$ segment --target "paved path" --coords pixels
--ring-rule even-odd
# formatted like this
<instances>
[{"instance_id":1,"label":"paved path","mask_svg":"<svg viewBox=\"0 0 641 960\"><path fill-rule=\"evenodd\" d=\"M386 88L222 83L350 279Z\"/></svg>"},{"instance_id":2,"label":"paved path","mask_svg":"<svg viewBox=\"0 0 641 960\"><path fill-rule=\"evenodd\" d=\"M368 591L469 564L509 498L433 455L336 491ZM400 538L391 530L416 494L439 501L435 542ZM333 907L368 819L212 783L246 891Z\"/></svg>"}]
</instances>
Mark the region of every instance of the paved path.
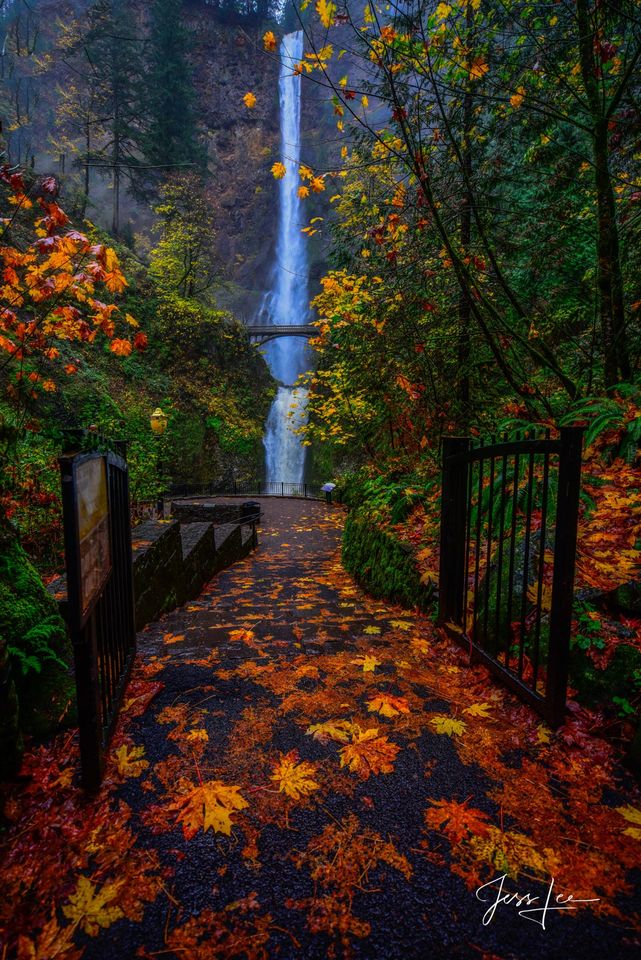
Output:
<instances>
[{"instance_id":1,"label":"paved path","mask_svg":"<svg viewBox=\"0 0 641 960\"><path fill-rule=\"evenodd\" d=\"M534 716L437 634L428 619L367 598L339 566L339 540L343 514L316 502L268 500L259 551L215 579L198 599L149 626L140 636L140 655L103 789L97 799L85 804L76 785L76 752L70 735L28 757L25 786L5 800L5 814L14 824L0 854L0 918L14 943L21 932L20 960L85 960L350 957L395 960L419 958L626 958L640 955L641 805L638 792L624 782L606 744L590 736L580 711L554 736ZM529 908L541 908L554 881L549 913L520 914L514 901L490 912L502 876L505 891L541 898ZM560 913L556 895L599 901Z\"/></svg>"}]
</instances>

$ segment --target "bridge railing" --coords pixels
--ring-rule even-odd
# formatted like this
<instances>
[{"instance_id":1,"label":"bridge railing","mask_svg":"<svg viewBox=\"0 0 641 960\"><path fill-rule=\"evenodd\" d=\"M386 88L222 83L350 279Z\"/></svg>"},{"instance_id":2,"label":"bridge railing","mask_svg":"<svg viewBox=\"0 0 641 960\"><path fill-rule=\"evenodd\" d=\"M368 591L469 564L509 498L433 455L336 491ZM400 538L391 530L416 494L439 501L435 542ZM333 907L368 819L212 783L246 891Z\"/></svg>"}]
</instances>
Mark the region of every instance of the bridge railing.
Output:
<instances>
[{"instance_id":1,"label":"bridge railing","mask_svg":"<svg viewBox=\"0 0 641 960\"><path fill-rule=\"evenodd\" d=\"M203 484L177 484L172 486L169 492L170 497L244 496L260 496L291 497L309 499L322 499L331 502L332 498L331 492L326 493L320 484L314 483L295 483L276 481L254 480L247 481L215 482Z\"/></svg>"}]
</instances>

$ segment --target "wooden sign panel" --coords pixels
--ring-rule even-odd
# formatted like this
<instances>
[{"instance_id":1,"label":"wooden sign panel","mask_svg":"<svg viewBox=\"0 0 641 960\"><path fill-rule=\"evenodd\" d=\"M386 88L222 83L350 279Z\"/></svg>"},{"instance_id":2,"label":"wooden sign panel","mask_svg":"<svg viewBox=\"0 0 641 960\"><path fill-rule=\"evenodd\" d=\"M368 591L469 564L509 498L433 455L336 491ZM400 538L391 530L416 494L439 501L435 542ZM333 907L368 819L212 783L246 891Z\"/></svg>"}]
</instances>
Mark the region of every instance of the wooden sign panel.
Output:
<instances>
[{"instance_id":1,"label":"wooden sign panel","mask_svg":"<svg viewBox=\"0 0 641 960\"><path fill-rule=\"evenodd\" d=\"M79 463L75 466L76 505L79 542L80 574L79 578L80 596L80 606L84 618L100 594L110 574L112 565L109 528L109 504L106 461L104 457L95 457Z\"/></svg>"}]
</instances>

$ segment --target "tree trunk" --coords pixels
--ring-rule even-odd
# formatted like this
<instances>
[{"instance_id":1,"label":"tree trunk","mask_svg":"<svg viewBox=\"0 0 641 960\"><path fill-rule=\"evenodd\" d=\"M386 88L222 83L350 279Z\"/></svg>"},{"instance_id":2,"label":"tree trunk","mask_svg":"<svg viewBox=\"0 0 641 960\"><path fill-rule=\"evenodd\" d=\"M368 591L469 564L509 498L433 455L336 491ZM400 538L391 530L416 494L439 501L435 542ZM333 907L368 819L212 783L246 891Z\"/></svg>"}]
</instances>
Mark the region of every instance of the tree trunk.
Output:
<instances>
[{"instance_id":1,"label":"tree trunk","mask_svg":"<svg viewBox=\"0 0 641 960\"><path fill-rule=\"evenodd\" d=\"M605 387L614 386L621 378L630 379L630 366L626 342L623 288L618 228L609 159L607 103L602 98L598 80L600 66L594 52L598 47L598 32L596 20L591 20L589 0L576 0L577 18L579 34L578 39L581 73L592 120L593 153L597 202L598 311L601 329Z\"/></svg>"},{"instance_id":2,"label":"tree trunk","mask_svg":"<svg viewBox=\"0 0 641 960\"><path fill-rule=\"evenodd\" d=\"M458 368L456 388L457 397L463 408L465 422L467 422L470 397L470 388L469 371L471 312L470 291L465 287L460 287L458 310ZM464 96L463 125L463 160L465 176L467 184L471 182L472 166L470 135L472 124L472 94L468 89ZM461 204L460 229L460 240L463 258L468 257L471 241L472 217L471 199L469 186L464 186Z\"/></svg>"}]
</instances>

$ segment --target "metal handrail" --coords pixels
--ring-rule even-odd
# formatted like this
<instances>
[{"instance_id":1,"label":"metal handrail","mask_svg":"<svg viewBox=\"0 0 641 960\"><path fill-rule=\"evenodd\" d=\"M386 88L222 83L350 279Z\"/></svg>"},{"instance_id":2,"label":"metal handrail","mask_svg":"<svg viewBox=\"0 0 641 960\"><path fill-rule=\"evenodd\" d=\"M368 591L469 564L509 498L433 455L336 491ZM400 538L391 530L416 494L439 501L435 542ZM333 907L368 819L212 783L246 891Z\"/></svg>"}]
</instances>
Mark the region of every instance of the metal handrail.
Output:
<instances>
[{"instance_id":1,"label":"metal handrail","mask_svg":"<svg viewBox=\"0 0 641 960\"><path fill-rule=\"evenodd\" d=\"M168 499L180 497L242 496L249 497L253 496L264 497L268 496L322 500L331 500L331 495L327 496L320 484L308 483L294 483L279 481L250 480L250 481L234 481L230 483L190 484L174 484L166 495Z\"/></svg>"}]
</instances>

